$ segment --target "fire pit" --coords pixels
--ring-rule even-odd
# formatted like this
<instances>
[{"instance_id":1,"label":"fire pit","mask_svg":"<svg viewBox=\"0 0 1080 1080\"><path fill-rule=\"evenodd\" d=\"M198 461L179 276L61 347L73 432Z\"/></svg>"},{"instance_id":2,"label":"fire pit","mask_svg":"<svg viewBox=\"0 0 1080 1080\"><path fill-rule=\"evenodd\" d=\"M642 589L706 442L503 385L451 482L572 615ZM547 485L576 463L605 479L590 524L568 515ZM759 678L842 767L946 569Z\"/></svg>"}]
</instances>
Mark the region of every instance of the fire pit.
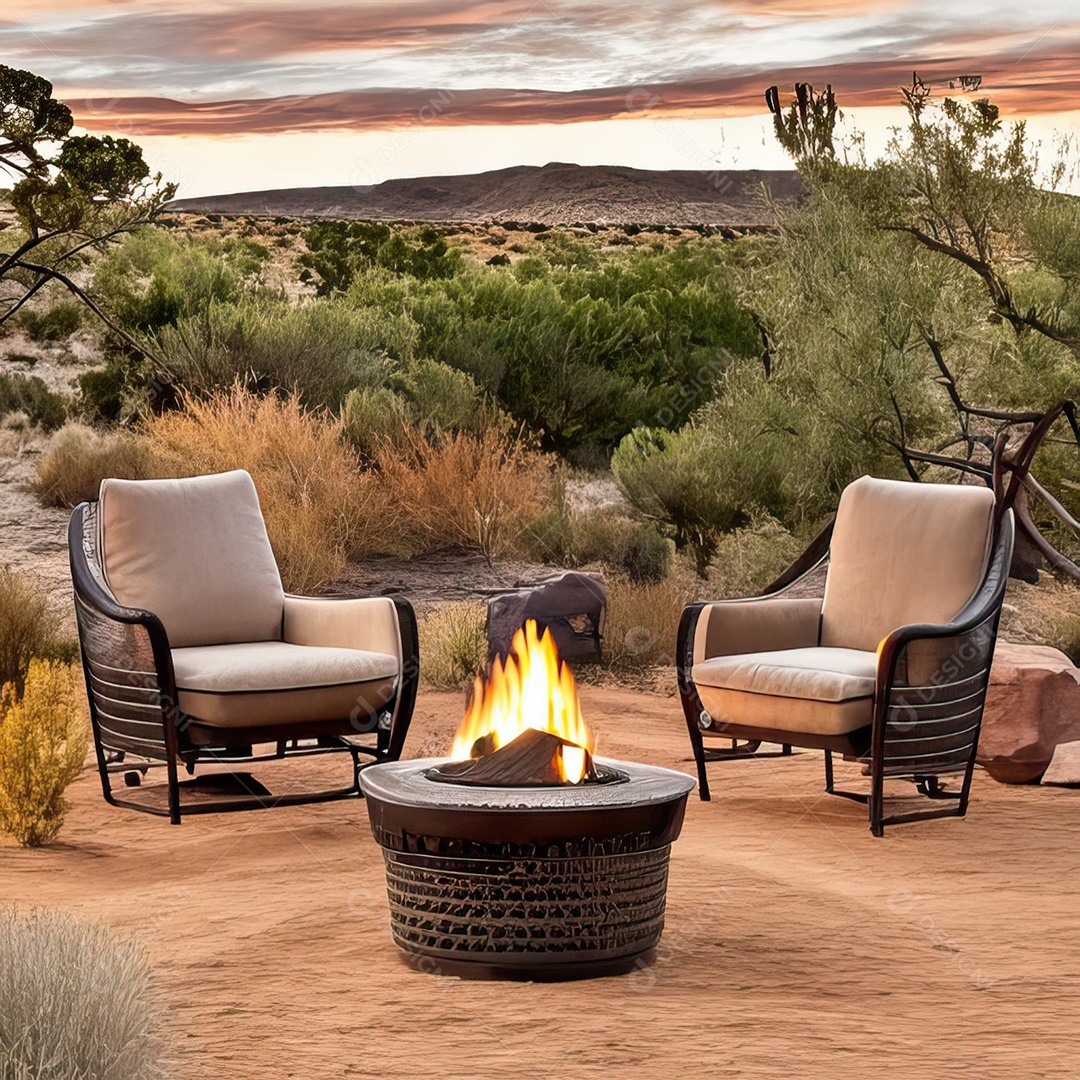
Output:
<instances>
[{"instance_id":1,"label":"fire pit","mask_svg":"<svg viewBox=\"0 0 1080 1080\"><path fill-rule=\"evenodd\" d=\"M497 660L487 686L478 683L451 758L387 763L368 768L360 775L373 832L384 852L393 937L407 960L428 971L471 976L553 980L623 973L647 961L663 929L670 844L679 836L692 779L676 771L593 757L594 739L582 720L572 674L559 662L549 635L539 637L534 624L526 624L504 668Z\"/></svg>"}]
</instances>

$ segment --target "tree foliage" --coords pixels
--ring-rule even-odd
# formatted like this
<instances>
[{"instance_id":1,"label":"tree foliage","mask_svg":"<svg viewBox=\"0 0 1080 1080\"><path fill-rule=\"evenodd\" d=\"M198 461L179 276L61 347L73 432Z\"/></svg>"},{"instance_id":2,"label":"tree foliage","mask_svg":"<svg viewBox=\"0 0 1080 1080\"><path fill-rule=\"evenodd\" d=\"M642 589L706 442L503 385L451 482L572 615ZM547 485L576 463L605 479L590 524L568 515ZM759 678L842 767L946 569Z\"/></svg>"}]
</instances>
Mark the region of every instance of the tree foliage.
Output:
<instances>
[{"instance_id":1,"label":"tree foliage","mask_svg":"<svg viewBox=\"0 0 1080 1080\"><path fill-rule=\"evenodd\" d=\"M160 173L152 175L138 146L124 138L70 135L74 120L69 107L53 98L51 82L29 72L0 65L0 169L18 178L8 197L18 223L0 257L0 324L13 316L51 282L59 283L132 344L136 343L71 276L91 250L100 250L119 235L148 220L175 194L176 185L164 183Z\"/></svg>"},{"instance_id":2,"label":"tree foliage","mask_svg":"<svg viewBox=\"0 0 1080 1080\"><path fill-rule=\"evenodd\" d=\"M701 570L722 535L765 512L795 531L808 531L833 508L843 487L860 474L955 480L958 470L988 477L990 451L1002 430L1022 433L1057 401L1080 396L1080 302L1075 285L1080 269L1080 200L1038 187L1039 163L1022 124L1006 126L990 101L929 100L916 89L906 94L910 124L893 138L883 159L870 165L841 162L792 128L805 123L800 110L777 116L808 187L802 205L778 211L778 232L758 247L759 258L747 262L742 297L767 337L766 364L746 364L675 434L633 433L617 449L612 465L627 495L641 510L667 523L695 552ZM1065 430L1045 444L1046 475L1062 480L1055 493L1066 524L1080 516L1076 437ZM1052 182L1065 174L1060 165L1050 170ZM805 124L818 122L808 103Z\"/></svg>"}]
</instances>

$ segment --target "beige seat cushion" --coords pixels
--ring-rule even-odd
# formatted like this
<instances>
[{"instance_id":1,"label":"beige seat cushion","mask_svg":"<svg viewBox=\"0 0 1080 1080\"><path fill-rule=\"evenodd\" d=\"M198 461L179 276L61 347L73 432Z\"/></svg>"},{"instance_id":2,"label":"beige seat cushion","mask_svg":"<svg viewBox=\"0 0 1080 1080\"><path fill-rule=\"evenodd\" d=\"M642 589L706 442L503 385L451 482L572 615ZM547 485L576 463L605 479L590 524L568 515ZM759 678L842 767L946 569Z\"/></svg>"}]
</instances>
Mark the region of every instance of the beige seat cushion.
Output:
<instances>
[{"instance_id":1,"label":"beige seat cushion","mask_svg":"<svg viewBox=\"0 0 1080 1080\"><path fill-rule=\"evenodd\" d=\"M994 496L988 488L884 480L864 477L850 484L842 495L831 543L829 567L822 611L821 645L875 651L883 638L901 626L913 623L944 623L955 617L977 590L983 578L992 535Z\"/></svg>"},{"instance_id":2,"label":"beige seat cushion","mask_svg":"<svg viewBox=\"0 0 1080 1080\"><path fill-rule=\"evenodd\" d=\"M180 710L207 725L237 728L365 717L385 705L393 696L399 663L394 655L359 650L295 645L277 641L174 649L173 656Z\"/></svg>"},{"instance_id":3,"label":"beige seat cushion","mask_svg":"<svg viewBox=\"0 0 1080 1080\"><path fill-rule=\"evenodd\" d=\"M695 665L691 672L704 708L718 725L731 724L819 735L844 735L872 724L877 660L876 653L849 649L811 647L710 658Z\"/></svg>"},{"instance_id":4,"label":"beige seat cushion","mask_svg":"<svg viewBox=\"0 0 1080 1080\"><path fill-rule=\"evenodd\" d=\"M151 611L161 619L173 647L281 639L284 593L251 477L243 471L194 478L139 481L107 479L101 484L99 513L103 567L108 585L120 604Z\"/></svg>"},{"instance_id":5,"label":"beige seat cushion","mask_svg":"<svg viewBox=\"0 0 1080 1080\"><path fill-rule=\"evenodd\" d=\"M812 647L717 657L694 664L691 676L697 685L780 697L806 699L832 703L873 696L876 683L877 656L873 652L836 648Z\"/></svg>"},{"instance_id":6,"label":"beige seat cushion","mask_svg":"<svg viewBox=\"0 0 1080 1080\"><path fill-rule=\"evenodd\" d=\"M702 685L697 688L703 706L716 723L711 734L724 735L723 724L735 724L749 727L825 736L845 735L869 726L873 720L873 698L862 698L836 702L826 702L736 691Z\"/></svg>"}]
</instances>

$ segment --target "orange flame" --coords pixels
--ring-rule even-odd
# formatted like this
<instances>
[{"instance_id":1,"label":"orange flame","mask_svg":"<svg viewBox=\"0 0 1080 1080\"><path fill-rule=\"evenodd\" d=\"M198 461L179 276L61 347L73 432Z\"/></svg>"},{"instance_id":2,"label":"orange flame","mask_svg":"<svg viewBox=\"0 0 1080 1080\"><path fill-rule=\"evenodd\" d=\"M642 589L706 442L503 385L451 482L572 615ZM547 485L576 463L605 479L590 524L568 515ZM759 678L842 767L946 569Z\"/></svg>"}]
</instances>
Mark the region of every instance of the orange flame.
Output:
<instances>
[{"instance_id":1,"label":"orange flame","mask_svg":"<svg viewBox=\"0 0 1080 1080\"><path fill-rule=\"evenodd\" d=\"M560 660L549 630L539 637L537 623L530 619L514 636L505 667L497 657L486 685L478 677L475 681L473 698L455 738L451 752L452 760L469 760L477 740L489 738L486 753L506 745L528 728L550 732L575 745L562 747L558 759L561 780L568 783L579 783L585 778L587 752L595 752L595 738L583 719L573 674Z\"/></svg>"}]
</instances>

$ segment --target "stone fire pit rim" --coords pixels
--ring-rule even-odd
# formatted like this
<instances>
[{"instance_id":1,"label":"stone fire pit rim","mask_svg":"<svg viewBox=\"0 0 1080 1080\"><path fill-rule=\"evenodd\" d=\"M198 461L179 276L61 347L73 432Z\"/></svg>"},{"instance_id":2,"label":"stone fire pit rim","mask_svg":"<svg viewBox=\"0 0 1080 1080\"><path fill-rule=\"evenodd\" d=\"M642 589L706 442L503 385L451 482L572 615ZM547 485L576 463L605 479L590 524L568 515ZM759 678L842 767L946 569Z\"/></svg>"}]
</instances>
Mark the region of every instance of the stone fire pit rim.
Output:
<instances>
[{"instance_id":1,"label":"stone fire pit rim","mask_svg":"<svg viewBox=\"0 0 1080 1080\"><path fill-rule=\"evenodd\" d=\"M428 769L448 759L441 757L400 760L367 767L360 773L360 783L365 796L404 807L422 807L468 813L505 814L509 811L524 813L585 813L668 803L678 794L688 794L696 788L698 782L686 773L661 766L597 757L595 763L627 773L630 783L526 787L493 787L433 781L424 774Z\"/></svg>"}]
</instances>

